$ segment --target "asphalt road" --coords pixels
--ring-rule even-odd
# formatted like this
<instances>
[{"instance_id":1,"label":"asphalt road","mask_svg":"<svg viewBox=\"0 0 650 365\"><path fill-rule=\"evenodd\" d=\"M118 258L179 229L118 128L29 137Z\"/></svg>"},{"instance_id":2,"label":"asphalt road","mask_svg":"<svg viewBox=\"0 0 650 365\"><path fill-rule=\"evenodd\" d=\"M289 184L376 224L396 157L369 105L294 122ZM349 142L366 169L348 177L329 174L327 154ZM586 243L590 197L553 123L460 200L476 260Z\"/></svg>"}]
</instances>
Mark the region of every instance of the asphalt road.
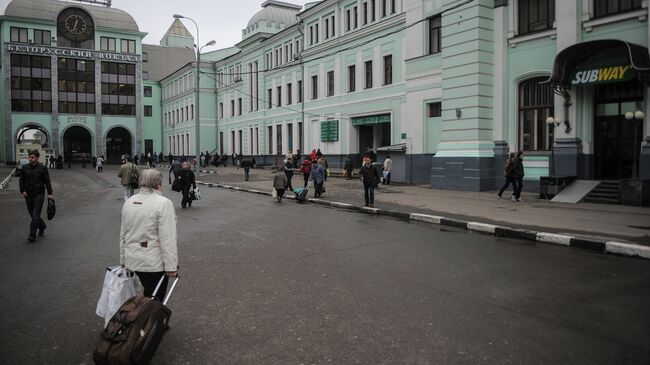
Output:
<instances>
[{"instance_id":1,"label":"asphalt road","mask_svg":"<svg viewBox=\"0 0 650 365\"><path fill-rule=\"evenodd\" d=\"M596 254L548 245L497 238L485 235L287 201L279 204L272 199L246 193L204 188L204 199L188 210L180 210L180 195L166 191L177 207L181 280L168 306L173 310L171 327L155 357L154 364L381 364L487 363L648 363L650 348L650 263L644 260ZM109 166L101 176L90 169L54 170L52 174L58 211L42 239L27 244L28 221L24 202L18 193L15 179L8 190L0 190L0 250L0 364L90 364L103 321L93 313L101 290L105 266L118 263L118 238L122 189L115 174L117 168Z\"/></svg>"}]
</instances>

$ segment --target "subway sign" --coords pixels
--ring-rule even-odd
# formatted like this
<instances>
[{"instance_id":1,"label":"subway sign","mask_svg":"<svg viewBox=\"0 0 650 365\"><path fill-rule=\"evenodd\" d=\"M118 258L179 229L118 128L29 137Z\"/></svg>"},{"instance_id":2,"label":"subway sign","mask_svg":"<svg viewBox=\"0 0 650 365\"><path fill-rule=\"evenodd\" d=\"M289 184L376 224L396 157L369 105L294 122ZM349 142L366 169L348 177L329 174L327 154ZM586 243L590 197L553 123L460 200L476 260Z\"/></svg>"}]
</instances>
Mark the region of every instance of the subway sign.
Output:
<instances>
[{"instance_id":1,"label":"subway sign","mask_svg":"<svg viewBox=\"0 0 650 365\"><path fill-rule=\"evenodd\" d=\"M632 79L634 75L634 72L631 65L614 65L612 66L604 66L600 67L594 66L594 68L583 70L577 70L572 78L571 85L582 85L606 83L626 81Z\"/></svg>"}]
</instances>

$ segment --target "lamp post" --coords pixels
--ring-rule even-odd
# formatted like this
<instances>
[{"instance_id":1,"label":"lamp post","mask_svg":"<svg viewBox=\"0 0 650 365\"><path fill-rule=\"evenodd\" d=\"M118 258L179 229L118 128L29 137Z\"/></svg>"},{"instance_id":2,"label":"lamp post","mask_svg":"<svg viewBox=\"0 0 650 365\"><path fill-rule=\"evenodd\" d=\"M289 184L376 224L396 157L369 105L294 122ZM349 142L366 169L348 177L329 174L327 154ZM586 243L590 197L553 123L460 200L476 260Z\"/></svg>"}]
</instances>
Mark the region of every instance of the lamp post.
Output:
<instances>
[{"instance_id":1,"label":"lamp post","mask_svg":"<svg viewBox=\"0 0 650 365\"><path fill-rule=\"evenodd\" d=\"M554 147L554 142L556 135L556 127L557 127L561 124L561 120L559 118L555 118L550 116L545 120L548 125L553 127L553 139L551 142L551 169L550 173L551 177L555 177L556 173L555 172L555 168Z\"/></svg>"},{"instance_id":2,"label":"lamp post","mask_svg":"<svg viewBox=\"0 0 650 365\"><path fill-rule=\"evenodd\" d=\"M201 152L200 139L200 68L200 60L201 50L205 47L214 45L217 41L212 40L200 47L199 32L199 28L196 22L191 18L178 14L174 14L173 17L177 19L187 19L194 23L196 30L196 63L195 106L194 116L195 120L195 130L196 160L197 164L200 164L200 156Z\"/></svg>"},{"instance_id":3,"label":"lamp post","mask_svg":"<svg viewBox=\"0 0 650 365\"><path fill-rule=\"evenodd\" d=\"M634 135L633 140L635 145L633 151L634 157L632 169L632 174L631 179L638 179L638 156L636 142L637 144L637 126L633 124L634 131ZM624 114L625 120L631 121L632 119L641 120L644 118L644 113L640 109L635 112L629 111Z\"/></svg>"}]
</instances>

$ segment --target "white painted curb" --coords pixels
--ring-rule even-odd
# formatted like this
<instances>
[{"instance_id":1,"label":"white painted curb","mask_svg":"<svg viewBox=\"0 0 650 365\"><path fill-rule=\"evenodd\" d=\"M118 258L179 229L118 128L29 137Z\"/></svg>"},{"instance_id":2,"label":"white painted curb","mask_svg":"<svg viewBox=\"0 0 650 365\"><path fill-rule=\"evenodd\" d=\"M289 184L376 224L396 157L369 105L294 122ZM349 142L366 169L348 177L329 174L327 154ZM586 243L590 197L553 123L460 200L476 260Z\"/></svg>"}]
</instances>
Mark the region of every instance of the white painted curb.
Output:
<instances>
[{"instance_id":1,"label":"white painted curb","mask_svg":"<svg viewBox=\"0 0 650 365\"><path fill-rule=\"evenodd\" d=\"M606 252L623 255L630 256L637 256L645 258L650 259L650 247L633 244L622 243L618 242L606 242Z\"/></svg>"},{"instance_id":2,"label":"white painted curb","mask_svg":"<svg viewBox=\"0 0 650 365\"><path fill-rule=\"evenodd\" d=\"M489 224L482 223L476 222L468 222L467 225L467 229L469 230L482 232L486 233L495 234L495 231L497 226Z\"/></svg>"},{"instance_id":3,"label":"white painted curb","mask_svg":"<svg viewBox=\"0 0 650 365\"><path fill-rule=\"evenodd\" d=\"M362 211L366 211L375 214L377 214L379 210L378 208L370 207L365 207L365 206L361 208Z\"/></svg>"},{"instance_id":4,"label":"white painted curb","mask_svg":"<svg viewBox=\"0 0 650 365\"><path fill-rule=\"evenodd\" d=\"M430 215L415 213L411 213L410 215L410 219L412 220L430 223L439 224L443 218L444 217Z\"/></svg>"},{"instance_id":5,"label":"white painted curb","mask_svg":"<svg viewBox=\"0 0 650 365\"><path fill-rule=\"evenodd\" d=\"M15 167L6 178L1 182L0 183L0 189L5 189L14 174L16 170Z\"/></svg>"},{"instance_id":6,"label":"white painted curb","mask_svg":"<svg viewBox=\"0 0 650 365\"><path fill-rule=\"evenodd\" d=\"M562 235L550 233L540 232L537 235L537 241L548 243L557 244L562 245L569 246L572 238L572 236Z\"/></svg>"}]
</instances>

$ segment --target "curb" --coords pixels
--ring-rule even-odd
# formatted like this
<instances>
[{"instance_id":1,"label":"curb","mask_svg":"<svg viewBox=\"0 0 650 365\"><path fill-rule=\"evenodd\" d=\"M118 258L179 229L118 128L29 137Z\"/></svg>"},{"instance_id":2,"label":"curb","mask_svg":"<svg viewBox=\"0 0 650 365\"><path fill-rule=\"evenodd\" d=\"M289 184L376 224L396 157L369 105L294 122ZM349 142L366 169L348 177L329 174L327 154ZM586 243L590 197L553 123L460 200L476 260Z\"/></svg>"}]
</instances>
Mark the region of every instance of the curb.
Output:
<instances>
[{"instance_id":1,"label":"curb","mask_svg":"<svg viewBox=\"0 0 650 365\"><path fill-rule=\"evenodd\" d=\"M1 182L0 183L0 190L5 189L8 185L16 170L15 167L6 178Z\"/></svg>"},{"instance_id":2,"label":"curb","mask_svg":"<svg viewBox=\"0 0 650 365\"><path fill-rule=\"evenodd\" d=\"M608 241L576 236L534 231L494 225L478 222L473 222L457 219L418 213L408 213L371 207L362 207L340 202L324 200L316 198L308 198L307 202L319 205L350 210L368 214L388 216L409 221L448 226L498 237L519 239L536 242L558 245L600 253L607 253L617 255L650 259L650 247L634 244L612 241ZM197 180L196 184L232 190L246 192L268 196L272 196L270 192L238 187L216 183L205 183ZM289 199L294 199L293 195L285 197Z\"/></svg>"}]
</instances>

